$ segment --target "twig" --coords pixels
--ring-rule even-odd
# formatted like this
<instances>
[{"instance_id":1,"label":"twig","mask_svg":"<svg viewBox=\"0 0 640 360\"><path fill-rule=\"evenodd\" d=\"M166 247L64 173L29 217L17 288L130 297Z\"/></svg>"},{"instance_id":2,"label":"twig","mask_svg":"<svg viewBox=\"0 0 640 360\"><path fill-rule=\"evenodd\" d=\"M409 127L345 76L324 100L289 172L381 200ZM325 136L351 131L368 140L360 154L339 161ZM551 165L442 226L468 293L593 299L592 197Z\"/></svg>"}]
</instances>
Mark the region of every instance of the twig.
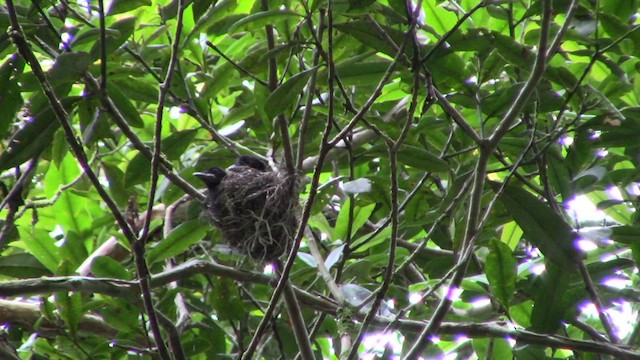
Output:
<instances>
[{"instance_id":1,"label":"twig","mask_svg":"<svg viewBox=\"0 0 640 360\"><path fill-rule=\"evenodd\" d=\"M104 0L98 0L99 29L100 33L100 39L99 37L100 45L100 88L101 92L106 93L107 87L107 64L106 41L106 30L105 17L106 17L104 5Z\"/></svg>"},{"instance_id":2,"label":"twig","mask_svg":"<svg viewBox=\"0 0 640 360\"><path fill-rule=\"evenodd\" d=\"M250 77L261 85L265 87L269 88L269 83L259 78L234 61L225 54L216 46L210 41L206 41L206 45L212 49L217 53L224 59L242 73Z\"/></svg>"},{"instance_id":3,"label":"twig","mask_svg":"<svg viewBox=\"0 0 640 360\"><path fill-rule=\"evenodd\" d=\"M542 334L516 328L502 322L460 323L445 322L441 324L440 334L462 335L472 338L493 338L500 339L509 338L529 344L609 355L622 359L640 359L640 355L632 347L597 341L577 340L561 336ZM6 282L0 284L0 293L4 296L16 296L43 295L61 291L80 291L88 294L95 293L126 299L134 304L138 301L139 286L136 282L88 277L68 276L64 277L47 277ZM215 263L197 260L191 260L170 270L152 276L150 284L154 287L164 286L174 281L202 274L220 276L242 282L269 284L271 277L261 273L245 271ZM38 305L20 301L0 299L0 314L11 314L11 319L0 319L4 323L18 320L17 315L25 316L21 328L35 323L41 316ZM337 312L337 305L307 291L293 287L297 297L301 303L312 309L333 315ZM107 337L116 333L107 332L112 328L99 319L91 316L84 316L79 328L86 329L85 319L90 318L95 330L89 330ZM424 321L398 320L393 322L394 326L402 331L419 333L425 325ZM375 327L384 328L392 324L389 319L376 317L373 322ZM19 313L18 308L23 309Z\"/></svg>"},{"instance_id":4,"label":"twig","mask_svg":"<svg viewBox=\"0 0 640 360\"><path fill-rule=\"evenodd\" d=\"M285 164L289 176L294 176L295 170L291 140L289 133L287 120L283 113L282 113L277 116L277 124L280 130L281 140L282 142ZM271 92L275 91L278 86L278 77L277 64L275 56L270 56L268 60L269 67L268 80L269 89ZM268 50L271 51L275 48L275 43L274 28L272 24L267 24L265 28L267 40ZM269 0L261 0L262 11L269 11Z\"/></svg>"},{"instance_id":5,"label":"twig","mask_svg":"<svg viewBox=\"0 0 640 360\"><path fill-rule=\"evenodd\" d=\"M468 262L471 258L474 240L478 236L482 194L484 188L486 168L491 154L517 117L521 110L541 79L546 67L547 44L552 12L551 0L544 0L540 38L538 48L538 54L529 78L489 139L481 143L479 158L476 165L468 215L464 238L463 250L459 257L453 277L447 290L447 294L443 297L431 318L428 325L424 327L417 341L406 354L404 359L413 359L419 357L431 341L431 337L439 328L446 315L449 311L453 301L452 297L464 278Z\"/></svg>"},{"instance_id":6,"label":"twig","mask_svg":"<svg viewBox=\"0 0 640 360\"><path fill-rule=\"evenodd\" d=\"M335 102L334 96L333 77L335 70L335 65L332 60L327 63L329 68L328 83L328 107L327 120L320 144L317 161L315 165L309 192L303 211L293 244L284 267L279 281L272 295L266 312L245 352L242 354L241 359L251 359L259 341L268 324L269 319L273 314L277 303L288 280L289 274L293 266L300 243L304 234L304 230L311 215L311 209L316 196L317 196L320 177L325 159L331 147L329 144L329 138L333 125L333 121ZM329 5L327 11L327 21L328 40L330 52L333 42L333 1L329 0Z\"/></svg>"},{"instance_id":7,"label":"twig","mask_svg":"<svg viewBox=\"0 0 640 360\"><path fill-rule=\"evenodd\" d=\"M25 35L18 21L14 6L12 0L8 0L7 5L12 29L10 31L11 36L23 57L29 63L43 90L65 134L66 139L81 167L103 200L114 216L123 233L130 243L134 245L138 242L135 235L121 213L113 200L108 194L91 168L86 155L82 146L77 140L73 129L68 120L68 114L56 96L37 59L31 50L26 40ZM165 359L169 359L168 353L163 346L162 338L156 337L159 353ZM139 272L141 279L145 274Z\"/></svg>"},{"instance_id":8,"label":"twig","mask_svg":"<svg viewBox=\"0 0 640 360\"><path fill-rule=\"evenodd\" d=\"M585 287L590 296L593 303L596 308L601 322L611 342L615 343L619 343L620 341L607 315L604 311L604 306L600 297L595 287L587 268L582 260L577 260L576 262L581 275L585 284Z\"/></svg>"},{"instance_id":9,"label":"twig","mask_svg":"<svg viewBox=\"0 0 640 360\"><path fill-rule=\"evenodd\" d=\"M304 157L304 148L306 144L306 138L309 121L310 120L313 108L313 101L314 97L313 95L315 91L317 78L317 71L312 73L309 82L308 94L304 112L300 123L296 158L297 162L296 167L299 171L303 169ZM320 18L317 30L316 36L318 39L322 39L322 34L324 30L324 10L320 9ZM313 55L312 63L314 67L318 66L320 54L320 49L316 48Z\"/></svg>"}]
</instances>

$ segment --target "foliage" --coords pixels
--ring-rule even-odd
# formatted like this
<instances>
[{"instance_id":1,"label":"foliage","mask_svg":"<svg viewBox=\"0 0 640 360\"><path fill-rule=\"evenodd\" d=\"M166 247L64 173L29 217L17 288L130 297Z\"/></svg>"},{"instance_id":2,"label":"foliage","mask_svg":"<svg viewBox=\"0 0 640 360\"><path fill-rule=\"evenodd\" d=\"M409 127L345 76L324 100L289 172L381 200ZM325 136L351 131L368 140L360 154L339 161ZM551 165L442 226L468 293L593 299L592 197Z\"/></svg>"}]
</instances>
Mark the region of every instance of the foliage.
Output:
<instances>
[{"instance_id":1,"label":"foliage","mask_svg":"<svg viewBox=\"0 0 640 360\"><path fill-rule=\"evenodd\" d=\"M409 359L455 353L460 357L495 358L635 358L639 339L637 294L640 228L638 214L640 84L638 2L634 0L435 1L361 0L298 1L172 0L69 2L19 0L0 5L0 25L9 31L0 37L0 165L3 199L0 208L0 282L3 358L212 358L241 356L245 358L350 358L397 355ZM295 254L270 267L229 250L220 234L201 218L202 187L193 172L231 165L240 153L257 156L304 181ZM388 347L370 346L367 340L385 329ZM598 209L575 208L576 199L589 199Z\"/></svg>"}]
</instances>

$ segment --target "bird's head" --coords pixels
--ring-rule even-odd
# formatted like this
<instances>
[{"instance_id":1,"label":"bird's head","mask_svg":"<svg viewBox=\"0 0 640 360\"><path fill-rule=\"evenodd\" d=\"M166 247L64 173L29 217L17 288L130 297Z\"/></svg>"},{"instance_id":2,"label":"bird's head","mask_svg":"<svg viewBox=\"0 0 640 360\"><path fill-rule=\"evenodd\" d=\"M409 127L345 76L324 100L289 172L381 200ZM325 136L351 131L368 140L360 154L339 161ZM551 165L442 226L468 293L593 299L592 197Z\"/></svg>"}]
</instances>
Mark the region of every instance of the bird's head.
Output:
<instances>
[{"instance_id":1,"label":"bird's head","mask_svg":"<svg viewBox=\"0 0 640 360\"><path fill-rule=\"evenodd\" d=\"M226 175L226 172L222 169L218 167L214 167L202 172L195 172L194 175L204 183L209 190L215 189L220 183Z\"/></svg>"},{"instance_id":2,"label":"bird's head","mask_svg":"<svg viewBox=\"0 0 640 360\"><path fill-rule=\"evenodd\" d=\"M263 161L256 157L247 155L240 155L236 161L235 166L244 166L252 168L258 170L262 171L266 171L267 170L266 165Z\"/></svg>"}]
</instances>

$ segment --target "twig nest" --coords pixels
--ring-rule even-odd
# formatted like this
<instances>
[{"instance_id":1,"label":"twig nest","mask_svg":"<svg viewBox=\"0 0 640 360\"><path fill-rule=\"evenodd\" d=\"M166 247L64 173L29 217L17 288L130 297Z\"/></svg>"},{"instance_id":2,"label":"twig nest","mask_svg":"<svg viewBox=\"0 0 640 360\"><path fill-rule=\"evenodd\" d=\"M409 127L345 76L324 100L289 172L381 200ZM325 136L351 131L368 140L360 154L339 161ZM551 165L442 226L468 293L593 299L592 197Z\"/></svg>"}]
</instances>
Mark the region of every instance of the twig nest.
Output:
<instances>
[{"instance_id":1,"label":"twig nest","mask_svg":"<svg viewBox=\"0 0 640 360\"><path fill-rule=\"evenodd\" d=\"M265 171L254 167L233 165L215 187L209 186L209 199L206 212L212 224L219 229L224 240L230 245L236 248L254 260L269 261L277 259L290 249L298 226L296 211L298 196L295 184L295 178L281 171Z\"/></svg>"}]
</instances>

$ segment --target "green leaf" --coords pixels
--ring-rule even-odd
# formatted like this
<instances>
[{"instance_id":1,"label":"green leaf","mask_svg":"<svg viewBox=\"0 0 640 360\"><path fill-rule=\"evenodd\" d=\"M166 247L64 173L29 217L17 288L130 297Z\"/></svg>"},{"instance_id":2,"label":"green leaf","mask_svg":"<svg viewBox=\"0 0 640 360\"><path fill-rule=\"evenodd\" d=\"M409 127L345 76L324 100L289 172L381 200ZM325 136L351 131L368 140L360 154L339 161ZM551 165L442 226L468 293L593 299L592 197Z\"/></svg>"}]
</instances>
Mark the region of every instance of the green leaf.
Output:
<instances>
[{"instance_id":1,"label":"green leaf","mask_svg":"<svg viewBox=\"0 0 640 360\"><path fill-rule=\"evenodd\" d=\"M360 237L353 241L353 245L351 247L355 253L359 253L364 252L373 247L384 242L389 240L391 236L391 227L387 227L381 231L375 236L369 240L365 244L365 241L369 238L371 234L363 235L365 236Z\"/></svg>"},{"instance_id":2,"label":"green leaf","mask_svg":"<svg viewBox=\"0 0 640 360\"><path fill-rule=\"evenodd\" d=\"M22 72L24 68L24 60L17 56L10 56L0 67L0 84L4 84L0 88L0 109L2 109L4 121L0 121L0 138L4 138L6 133L9 129L13 120L15 119L16 115L23 103L22 97L20 93L21 90L17 80L14 78L16 74L14 73Z\"/></svg>"},{"instance_id":3,"label":"green leaf","mask_svg":"<svg viewBox=\"0 0 640 360\"><path fill-rule=\"evenodd\" d=\"M91 272L94 276L99 277L111 278L125 280L131 280L133 277L130 271L125 268L122 264L108 256L96 256L91 262Z\"/></svg>"},{"instance_id":4,"label":"green leaf","mask_svg":"<svg viewBox=\"0 0 640 360\"><path fill-rule=\"evenodd\" d=\"M31 228L20 226L18 228L21 238L30 254L31 254L52 273L55 274L59 260L58 249L54 243L54 239L50 237L48 231L38 228Z\"/></svg>"},{"instance_id":5,"label":"green leaf","mask_svg":"<svg viewBox=\"0 0 640 360\"><path fill-rule=\"evenodd\" d=\"M127 189L124 185L124 172L117 167L111 164L105 162L102 165L103 170L108 181L108 185L110 194L114 199L118 205L125 205L129 199L130 189Z\"/></svg>"},{"instance_id":6,"label":"green leaf","mask_svg":"<svg viewBox=\"0 0 640 360\"><path fill-rule=\"evenodd\" d=\"M363 44L380 52L390 56L394 56L396 51L386 40L385 35L390 35L395 33L396 37L402 34L395 29L390 29L389 34L382 33L376 28L364 21L359 20L333 25L336 29L351 36ZM384 26L383 29L388 30Z\"/></svg>"},{"instance_id":7,"label":"green leaf","mask_svg":"<svg viewBox=\"0 0 640 360\"><path fill-rule=\"evenodd\" d=\"M248 31L261 28L268 24L275 24L278 20L282 20L288 18L300 18L302 15L287 9L283 10L279 9L272 9L272 10L260 12L246 16L229 27L228 33L231 34L241 31L241 30Z\"/></svg>"},{"instance_id":8,"label":"green leaf","mask_svg":"<svg viewBox=\"0 0 640 360\"><path fill-rule=\"evenodd\" d=\"M99 204L77 193L68 190L62 192L57 201L53 204L54 216L56 221L62 228L65 234L71 231L82 236L84 236L91 231L92 213L99 212ZM67 153L64 159L59 166L54 166L50 167L45 176L45 185L44 190L47 195L53 197L59 191L61 186L67 186L75 181L82 172L76 160L71 153Z\"/></svg>"},{"instance_id":9,"label":"green leaf","mask_svg":"<svg viewBox=\"0 0 640 360\"><path fill-rule=\"evenodd\" d=\"M631 211L626 203L611 202L611 196L605 191L596 190L598 191L592 191L586 195L594 204L608 216L612 218L616 221L622 224L632 224L632 218L634 213ZM607 206L602 207L603 204Z\"/></svg>"},{"instance_id":10,"label":"green leaf","mask_svg":"<svg viewBox=\"0 0 640 360\"><path fill-rule=\"evenodd\" d=\"M64 321L66 325L65 329L69 331L73 337L75 335L82 316L82 298L83 294L80 292L60 292L56 294L56 304L58 308L60 316Z\"/></svg>"},{"instance_id":11,"label":"green leaf","mask_svg":"<svg viewBox=\"0 0 640 360\"><path fill-rule=\"evenodd\" d=\"M147 253L147 263L152 264L156 262L161 261L184 252L197 242L203 239L208 230L208 226L199 220L191 220L180 225L171 231L166 238L159 242L158 245L151 249Z\"/></svg>"},{"instance_id":12,"label":"green leaf","mask_svg":"<svg viewBox=\"0 0 640 360\"><path fill-rule=\"evenodd\" d=\"M168 160L177 160L192 142L197 133L197 130L193 129L173 133L162 141L162 152ZM142 153L138 152L131 160L128 165L124 177L124 183L125 187L129 187L141 183L150 178L151 164L151 160L146 158Z\"/></svg>"},{"instance_id":13,"label":"green leaf","mask_svg":"<svg viewBox=\"0 0 640 360\"><path fill-rule=\"evenodd\" d=\"M13 254L0 256L0 274L11 277L20 278L33 278L51 274L51 272L44 267L32 254L26 253Z\"/></svg>"},{"instance_id":14,"label":"green leaf","mask_svg":"<svg viewBox=\"0 0 640 360\"><path fill-rule=\"evenodd\" d=\"M349 198L343 205L337 218L335 227L332 233L331 239L334 241L339 240L345 241L347 239L347 235L349 224L349 214L351 205L351 201ZM351 230L352 235L356 233L366 222L375 209L376 205L375 203L362 207L356 206L353 211L353 218Z\"/></svg>"},{"instance_id":15,"label":"green leaf","mask_svg":"<svg viewBox=\"0 0 640 360\"><path fill-rule=\"evenodd\" d=\"M486 260L485 267L485 272L493 293L498 301L502 304L504 308L508 310L516 290L517 266L517 262L510 248L503 242L493 239L490 244L491 251Z\"/></svg>"},{"instance_id":16,"label":"green leaf","mask_svg":"<svg viewBox=\"0 0 640 360\"><path fill-rule=\"evenodd\" d=\"M128 12L143 6L151 6L152 4L151 0L129 0L125 1L115 1L113 2L108 14L113 15Z\"/></svg>"},{"instance_id":17,"label":"green leaf","mask_svg":"<svg viewBox=\"0 0 640 360\"><path fill-rule=\"evenodd\" d=\"M498 198L524 232L526 239L535 245L545 257L566 271L573 271L575 267L575 260L579 258L580 252L573 246L577 236L570 225L565 222L560 215L554 212L551 208L529 192L518 186L509 183ZM495 182L490 183L496 192L501 185Z\"/></svg>"},{"instance_id":18,"label":"green leaf","mask_svg":"<svg viewBox=\"0 0 640 360\"><path fill-rule=\"evenodd\" d=\"M554 190L562 196L562 200L567 201L574 195L571 190L569 170L559 150L556 146L551 146L547 154L548 174L549 180Z\"/></svg>"},{"instance_id":19,"label":"green leaf","mask_svg":"<svg viewBox=\"0 0 640 360\"><path fill-rule=\"evenodd\" d=\"M108 92L109 96L120 113L121 113L128 124L135 128L143 128L144 124L139 111L134 105L129 98L124 95L116 84L110 81L108 87Z\"/></svg>"},{"instance_id":20,"label":"green leaf","mask_svg":"<svg viewBox=\"0 0 640 360\"><path fill-rule=\"evenodd\" d=\"M308 80L315 71L319 68L315 67L304 71L293 76L273 91L267 99L264 108L264 110L269 118L273 119L279 114L285 111L293 104L297 101L299 93L303 90Z\"/></svg>"},{"instance_id":21,"label":"green leaf","mask_svg":"<svg viewBox=\"0 0 640 360\"><path fill-rule=\"evenodd\" d=\"M36 115L33 120L29 122L15 133L9 141L8 148L0 154L0 171L18 166L41 153L46 147L50 145L54 134L60 125L51 107L47 107ZM68 113L73 108L82 97L76 96L67 98L60 100Z\"/></svg>"},{"instance_id":22,"label":"green leaf","mask_svg":"<svg viewBox=\"0 0 640 360\"><path fill-rule=\"evenodd\" d=\"M115 85L120 93L131 100L149 103L156 103L158 100L158 87L157 83L146 80L142 78L128 76L123 78L113 79L108 82L111 86Z\"/></svg>"},{"instance_id":23,"label":"green leaf","mask_svg":"<svg viewBox=\"0 0 640 360\"><path fill-rule=\"evenodd\" d=\"M57 56L53 65L47 74L50 81L55 84L62 83L72 83L80 79L85 73L92 62L89 53L80 51L81 52L64 52Z\"/></svg>"},{"instance_id":24,"label":"green leaf","mask_svg":"<svg viewBox=\"0 0 640 360\"><path fill-rule=\"evenodd\" d=\"M544 333L555 333L562 321L567 307L566 303L563 299L563 297L569 287L568 273L561 268L550 263L546 263L546 270L538 279L537 287L535 286L536 295L535 304L531 316L532 329Z\"/></svg>"},{"instance_id":25,"label":"green leaf","mask_svg":"<svg viewBox=\"0 0 640 360\"><path fill-rule=\"evenodd\" d=\"M237 287L234 282L228 279L220 277L215 277L213 286L216 290L210 292L211 302L217 313L218 319L222 321L237 320L245 317L246 316L242 301L239 297Z\"/></svg>"},{"instance_id":26,"label":"green leaf","mask_svg":"<svg viewBox=\"0 0 640 360\"><path fill-rule=\"evenodd\" d=\"M516 222L512 221L503 226L500 241L503 243L508 245L511 250L514 250L522 237L523 233L522 229L518 226Z\"/></svg>"},{"instance_id":27,"label":"green leaf","mask_svg":"<svg viewBox=\"0 0 640 360\"><path fill-rule=\"evenodd\" d=\"M65 259L74 269L78 268L82 263L88 256L84 243L84 238L79 237L79 235L72 231L67 231L63 242L59 249L61 257ZM90 222L90 218L87 216L83 218ZM81 216L80 219L83 219Z\"/></svg>"},{"instance_id":28,"label":"green leaf","mask_svg":"<svg viewBox=\"0 0 640 360\"><path fill-rule=\"evenodd\" d=\"M107 57L114 52L124 44L134 32L136 19L135 17L126 17L126 18L119 20L107 29L111 31L106 31L106 53ZM100 40L96 40L90 52L92 59L99 59L101 50L100 47Z\"/></svg>"},{"instance_id":29,"label":"green leaf","mask_svg":"<svg viewBox=\"0 0 640 360\"><path fill-rule=\"evenodd\" d=\"M408 145L403 145L400 149L397 155L398 161L418 169L435 172L446 172L450 170L448 162L422 148Z\"/></svg>"},{"instance_id":30,"label":"green leaf","mask_svg":"<svg viewBox=\"0 0 640 360\"><path fill-rule=\"evenodd\" d=\"M625 244L640 244L640 226L622 225L624 226L614 226L607 229L611 232L609 236L613 241Z\"/></svg>"}]
</instances>

